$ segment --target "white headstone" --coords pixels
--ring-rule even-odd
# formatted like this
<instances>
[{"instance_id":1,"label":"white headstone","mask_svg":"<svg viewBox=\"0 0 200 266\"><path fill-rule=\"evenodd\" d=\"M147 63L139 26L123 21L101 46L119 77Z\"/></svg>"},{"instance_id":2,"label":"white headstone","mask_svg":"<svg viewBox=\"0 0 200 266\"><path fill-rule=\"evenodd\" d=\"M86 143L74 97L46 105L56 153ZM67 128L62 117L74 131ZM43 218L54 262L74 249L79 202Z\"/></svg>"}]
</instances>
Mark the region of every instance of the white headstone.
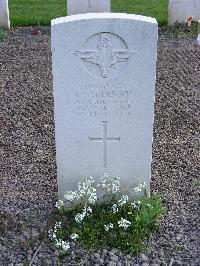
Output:
<instances>
[{"instance_id":1,"label":"white headstone","mask_svg":"<svg viewBox=\"0 0 200 266\"><path fill-rule=\"evenodd\" d=\"M0 0L0 28L2 28L9 29L10 27L9 15L8 0Z\"/></svg>"},{"instance_id":2,"label":"white headstone","mask_svg":"<svg viewBox=\"0 0 200 266\"><path fill-rule=\"evenodd\" d=\"M110 12L110 0L68 0L67 3L67 7L68 15L80 14L87 13L93 13Z\"/></svg>"},{"instance_id":3,"label":"white headstone","mask_svg":"<svg viewBox=\"0 0 200 266\"><path fill-rule=\"evenodd\" d=\"M146 182L149 189L150 183L154 110L154 93L156 73L157 38L157 21L152 18L128 14L103 13L105 14L90 14L78 15L55 19L52 23L53 87L54 93L56 148L59 197L61 198L65 191L76 189L78 181L84 177L92 176L97 179L106 172L113 176L120 177L123 185L126 190L142 181Z\"/></svg>"},{"instance_id":4,"label":"white headstone","mask_svg":"<svg viewBox=\"0 0 200 266\"><path fill-rule=\"evenodd\" d=\"M180 22L181 23L186 21L187 17L192 16L193 20L199 20L200 18L200 0L169 0L168 18L168 22L170 26L176 22Z\"/></svg>"}]
</instances>

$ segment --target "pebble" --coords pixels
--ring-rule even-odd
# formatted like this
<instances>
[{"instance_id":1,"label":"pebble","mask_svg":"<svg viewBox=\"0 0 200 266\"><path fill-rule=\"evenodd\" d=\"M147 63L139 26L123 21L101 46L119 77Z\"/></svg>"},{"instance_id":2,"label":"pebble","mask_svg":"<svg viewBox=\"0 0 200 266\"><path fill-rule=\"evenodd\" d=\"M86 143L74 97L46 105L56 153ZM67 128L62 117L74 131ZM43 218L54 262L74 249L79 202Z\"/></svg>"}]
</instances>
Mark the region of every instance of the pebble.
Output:
<instances>
[{"instance_id":1,"label":"pebble","mask_svg":"<svg viewBox=\"0 0 200 266\"><path fill-rule=\"evenodd\" d=\"M99 262L100 264L104 264L104 260L101 258L100 257Z\"/></svg>"},{"instance_id":2,"label":"pebble","mask_svg":"<svg viewBox=\"0 0 200 266\"><path fill-rule=\"evenodd\" d=\"M116 266L116 263L112 261L109 261L107 265L108 266Z\"/></svg>"},{"instance_id":3,"label":"pebble","mask_svg":"<svg viewBox=\"0 0 200 266\"><path fill-rule=\"evenodd\" d=\"M142 253L140 256L140 258L143 260L141 261L145 261L149 260L148 256Z\"/></svg>"},{"instance_id":4,"label":"pebble","mask_svg":"<svg viewBox=\"0 0 200 266\"><path fill-rule=\"evenodd\" d=\"M110 260L114 261L112 262L117 262L118 260L118 256L114 255L112 255L111 257L110 255Z\"/></svg>"},{"instance_id":5,"label":"pebble","mask_svg":"<svg viewBox=\"0 0 200 266\"><path fill-rule=\"evenodd\" d=\"M126 255L126 257L129 261L131 258L131 257L128 253L128 255Z\"/></svg>"},{"instance_id":6,"label":"pebble","mask_svg":"<svg viewBox=\"0 0 200 266\"><path fill-rule=\"evenodd\" d=\"M100 254L98 253L94 253L94 257L97 259L101 258L100 257Z\"/></svg>"},{"instance_id":7,"label":"pebble","mask_svg":"<svg viewBox=\"0 0 200 266\"><path fill-rule=\"evenodd\" d=\"M32 228L32 237L35 238L39 236L39 232L38 229L34 228Z\"/></svg>"},{"instance_id":8,"label":"pebble","mask_svg":"<svg viewBox=\"0 0 200 266\"><path fill-rule=\"evenodd\" d=\"M182 265L182 261L176 260L175 260L173 264L173 266L181 266Z\"/></svg>"},{"instance_id":9,"label":"pebble","mask_svg":"<svg viewBox=\"0 0 200 266\"><path fill-rule=\"evenodd\" d=\"M103 255L106 255L108 251L106 250L108 249L103 249L102 251Z\"/></svg>"}]
</instances>

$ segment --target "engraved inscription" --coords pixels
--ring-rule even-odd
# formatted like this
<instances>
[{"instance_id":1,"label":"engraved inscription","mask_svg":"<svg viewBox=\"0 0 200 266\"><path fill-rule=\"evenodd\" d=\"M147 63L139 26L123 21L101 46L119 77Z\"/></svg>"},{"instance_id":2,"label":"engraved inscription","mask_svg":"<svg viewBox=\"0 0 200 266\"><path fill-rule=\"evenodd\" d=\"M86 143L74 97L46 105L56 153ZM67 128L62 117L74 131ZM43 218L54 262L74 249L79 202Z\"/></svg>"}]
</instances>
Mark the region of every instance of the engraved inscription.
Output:
<instances>
[{"instance_id":1,"label":"engraved inscription","mask_svg":"<svg viewBox=\"0 0 200 266\"><path fill-rule=\"evenodd\" d=\"M73 89L70 95L68 95L67 104L70 104L74 106L73 111L77 116L82 117L97 117L104 120L111 116L129 118L133 117L134 113L134 91L127 88L125 84L115 85L115 88L110 88L109 84L103 85L92 84L88 84L84 86L83 85L82 89L78 90Z\"/></svg>"},{"instance_id":2,"label":"engraved inscription","mask_svg":"<svg viewBox=\"0 0 200 266\"><path fill-rule=\"evenodd\" d=\"M92 137L88 137L91 142L102 142L102 159L103 163L102 166L105 171L107 167L107 142L120 142L120 137L114 138L116 137L108 137L107 134L107 125L108 121L102 121L102 137L98 137L96 138Z\"/></svg>"},{"instance_id":3,"label":"engraved inscription","mask_svg":"<svg viewBox=\"0 0 200 266\"><path fill-rule=\"evenodd\" d=\"M89 72L98 77L107 78L111 77L119 72L118 70L125 66L127 64L128 60L134 53L133 51L129 51L127 46L123 39L118 36L114 34L110 33L99 33L92 36L87 40L83 49L76 51L71 52L80 57L86 67L89 71Z\"/></svg>"}]
</instances>

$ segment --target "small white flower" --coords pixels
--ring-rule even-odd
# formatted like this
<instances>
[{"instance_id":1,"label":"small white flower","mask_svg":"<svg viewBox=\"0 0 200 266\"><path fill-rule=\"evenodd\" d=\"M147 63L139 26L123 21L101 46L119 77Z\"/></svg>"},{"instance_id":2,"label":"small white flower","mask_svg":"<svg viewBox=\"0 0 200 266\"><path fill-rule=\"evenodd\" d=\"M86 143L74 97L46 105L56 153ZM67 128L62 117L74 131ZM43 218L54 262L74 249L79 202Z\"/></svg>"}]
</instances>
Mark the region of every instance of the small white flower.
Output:
<instances>
[{"instance_id":1,"label":"small white flower","mask_svg":"<svg viewBox=\"0 0 200 266\"><path fill-rule=\"evenodd\" d=\"M60 239L56 240L58 239L55 240L55 245L59 248L65 250L63 251L67 251L70 247L69 242L66 242Z\"/></svg>"},{"instance_id":2,"label":"small white flower","mask_svg":"<svg viewBox=\"0 0 200 266\"><path fill-rule=\"evenodd\" d=\"M114 227L115 226L111 223L110 222L109 227L113 229Z\"/></svg>"},{"instance_id":3,"label":"small white flower","mask_svg":"<svg viewBox=\"0 0 200 266\"><path fill-rule=\"evenodd\" d=\"M107 190L107 192L109 192L114 193L119 192L120 182L119 183L119 178L115 177L110 177L108 173L104 173L101 178L100 182L97 186L97 187L101 187Z\"/></svg>"},{"instance_id":4,"label":"small white flower","mask_svg":"<svg viewBox=\"0 0 200 266\"><path fill-rule=\"evenodd\" d=\"M105 231L109 231L109 226L104 225Z\"/></svg>"},{"instance_id":5,"label":"small white flower","mask_svg":"<svg viewBox=\"0 0 200 266\"><path fill-rule=\"evenodd\" d=\"M62 245L63 250L66 251L69 249L70 249L70 247L69 242L62 241L61 245Z\"/></svg>"},{"instance_id":6,"label":"small white flower","mask_svg":"<svg viewBox=\"0 0 200 266\"><path fill-rule=\"evenodd\" d=\"M60 240L56 239L55 239L55 244L57 247L61 247L61 240L59 239Z\"/></svg>"},{"instance_id":7,"label":"small white flower","mask_svg":"<svg viewBox=\"0 0 200 266\"><path fill-rule=\"evenodd\" d=\"M120 222L119 220L118 223L119 227L123 227L125 230L130 226L131 222L125 219L121 218Z\"/></svg>"},{"instance_id":8,"label":"small white flower","mask_svg":"<svg viewBox=\"0 0 200 266\"><path fill-rule=\"evenodd\" d=\"M61 239L56 239L55 241L55 245L59 248L64 249L62 250L66 251L70 248L69 243L70 242L66 242Z\"/></svg>"},{"instance_id":9,"label":"small white flower","mask_svg":"<svg viewBox=\"0 0 200 266\"><path fill-rule=\"evenodd\" d=\"M135 203L137 202L133 202L132 204L131 202L131 207L137 209L140 207Z\"/></svg>"},{"instance_id":10,"label":"small white flower","mask_svg":"<svg viewBox=\"0 0 200 266\"><path fill-rule=\"evenodd\" d=\"M109 225L104 225L105 231L109 231L109 230L114 228L114 226L111 222Z\"/></svg>"},{"instance_id":11,"label":"small white flower","mask_svg":"<svg viewBox=\"0 0 200 266\"><path fill-rule=\"evenodd\" d=\"M78 238L78 235L75 233L74 233L70 235L70 237L73 241L74 240Z\"/></svg>"},{"instance_id":12,"label":"small white flower","mask_svg":"<svg viewBox=\"0 0 200 266\"><path fill-rule=\"evenodd\" d=\"M112 212L115 213L119 211L117 204L114 204L111 208Z\"/></svg>"},{"instance_id":13,"label":"small white flower","mask_svg":"<svg viewBox=\"0 0 200 266\"><path fill-rule=\"evenodd\" d=\"M92 209L89 207L87 207L87 212L88 212L92 213Z\"/></svg>"},{"instance_id":14,"label":"small white flower","mask_svg":"<svg viewBox=\"0 0 200 266\"><path fill-rule=\"evenodd\" d=\"M49 236L52 240L55 239L56 239L58 230L59 229L61 228L61 222L56 222L53 229L50 229L48 232Z\"/></svg>"},{"instance_id":15,"label":"small white flower","mask_svg":"<svg viewBox=\"0 0 200 266\"><path fill-rule=\"evenodd\" d=\"M54 228L54 229L61 228L61 222L56 222Z\"/></svg>"},{"instance_id":16,"label":"small white flower","mask_svg":"<svg viewBox=\"0 0 200 266\"><path fill-rule=\"evenodd\" d=\"M79 192L77 193L79 193L79 197L86 196L88 197L86 197L89 203L93 204L95 203L97 199L96 190L92 185L94 183L94 179L91 177L90 177L85 180L79 182L78 187Z\"/></svg>"},{"instance_id":17,"label":"small white flower","mask_svg":"<svg viewBox=\"0 0 200 266\"><path fill-rule=\"evenodd\" d=\"M64 198L69 201L71 202L75 199L77 199L77 200L80 198L79 194L75 191L76 192L71 191L67 191L64 195Z\"/></svg>"},{"instance_id":18,"label":"small white flower","mask_svg":"<svg viewBox=\"0 0 200 266\"><path fill-rule=\"evenodd\" d=\"M142 182L138 185L143 189L146 188L146 182Z\"/></svg>"},{"instance_id":19,"label":"small white flower","mask_svg":"<svg viewBox=\"0 0 200 266\"><path fill-rule=\"evenodd\" d=\"M83 209L82 213L78 213L75 217L75 221L79 223L86 217L84 216L88 216L91 212L92 214L92 210L89 206L88 208L86 204Z\"/></svg>"},{"instance_id":20,"label":"small white flower","mask_svg":"<svg viewBox=\"0 0 200 266\"><path fill-rule=\"evenodd\" d=\"M79 192L81 195L85 195L89 192L88 191L91 187L91 186L94 182L94 181L93 177L88 177L90 178L86 178L85 180L79 182L78 187Z\"/></svg>"},{"instance_id":21,"label":"small white flower","mask_svg":"<svg viewBox=\"0 0 200 266\"><path fill-rule=\"evenodd\" d=\"M146 182L140 182L138 186L134 188L135 193L139 194L137 193L139 193L146 188Z\"/></svg>"},{"instance_id":22,"label":"small white flower","mask_svg":"<svg viewBox=\"0 0 200 266\"><path fill-rule=\"evenodd\" d=\"M61 222L56 222L54 226L54 232L57 233L58 229L62 228L61 227Z\"/></svg>"},{"instance_id":23,"label":"small white flower","mask_svg":"<svg viewBox=\"0 0 200 266\"><path fill-rule=\"evenodd\" d=\"M57 201L55 205L56 207L56 208L60 209L64 204L64 202L62 200L58 200L58 203Z\"/></svg>"},{"instance_id":24,"label":"small white flower","mask_svg":"<svg viewBox=\"0 0 200 266\"><path fill-rule=\"evenodd\" d=\"M88 201L90 204L94 204L96 202L97 198L98 197L94 194L91 194L88 199Z\"/></svg>"},{"instance_id":25,"label":"small white flower","mask_svg":"<svg viewBox=\"0 0 200 266\"><path fill-rule=\"evenodd\" d=\"M56 238L56 234L54 233L52 229L51 228L48 232L48 235L51 240L54 240L52 239Z\"/></svg>"},{"instance_id":26,"label":"small white flower","mask_svg":"<svg viewBox=\"0 0 200 266\"><path fill-rule=\"evenodd\" d=\"M128 202L128 195L123 195L122 197L118 202L119 206L122 206Z\"/></svg>"},{"instance_id":27,"label":"small white flower","mask_svg":"<svg viewBox=\"0 0 200 266\"><path fill-rule=\"evenodd\" d=\"M137 193L137 194L141 192L143 190L138 186L134 188L135 193Z\"/></svg>"},{"instance_id":28,"label":"small white flower","mask_svg":"<svg viewBox=\"0 0 200 266\"><path fill-rule=\"evenodd\" d=\"M97 199L96 190L94 187L89 187L88 191L87 192L88 197L89 195L88 200L88 202L92 204L94 204L95 203Z\"/></svg>"},{"instance_id":29,"label":"small white flower","mask_svg":"<svg viewBox=\"0 0 200 266\"><path fill-rule=\"evenodd\" d=\"M84 219L85 215L85 213L78 213L75 217L75 221L79 223Z\"/></svg>"},{"instance_id":30,"label":"small white flower","mask_svg":"<svg viewBox=\"0 0 200 266\"><path fill-rule=\"evenodd\" d=\"M88 206L87 207L87 203L84 207L83 212L84 215L89 215L89 213L92 213L92 209Z\"/></svg>"},{"instance_id":31,"label":"small white flower","mask_svg":"<svg viewBox=\"0 0 200 266\"><path fill-rule=\"evenodd\" d=\"M54 233L53 231L52 237L54 240L57 236L55 232Z\"/></svg>"}]
</instances>

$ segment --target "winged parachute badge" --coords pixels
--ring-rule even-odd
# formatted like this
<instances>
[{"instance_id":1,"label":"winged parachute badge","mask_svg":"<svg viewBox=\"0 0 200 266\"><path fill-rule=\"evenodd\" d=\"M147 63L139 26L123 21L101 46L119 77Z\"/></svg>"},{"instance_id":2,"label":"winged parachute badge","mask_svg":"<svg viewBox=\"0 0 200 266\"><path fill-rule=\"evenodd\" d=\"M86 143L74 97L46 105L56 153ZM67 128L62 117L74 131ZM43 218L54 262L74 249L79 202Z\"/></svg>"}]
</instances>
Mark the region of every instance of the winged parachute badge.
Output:
<instances>
[{"instance_id":1,"label":"winged parachute badge","mask_svg":"<svg viewBox=\"0 0 200 266\"><path fill-rule=\"evenodd\" d=\"M126 49L113 49L113 46L110 33L100 33L100 38L97 44L97 49L95 50L90 49L74 51L72 53L78 56L85 61L88 62L92 63L98 66L101 70L102 74L102 78L108 78L109 76L109 72L112 66L118 63L118 62L122 62L127 60L135 53Z\"/></svg>"}]
</instances>

